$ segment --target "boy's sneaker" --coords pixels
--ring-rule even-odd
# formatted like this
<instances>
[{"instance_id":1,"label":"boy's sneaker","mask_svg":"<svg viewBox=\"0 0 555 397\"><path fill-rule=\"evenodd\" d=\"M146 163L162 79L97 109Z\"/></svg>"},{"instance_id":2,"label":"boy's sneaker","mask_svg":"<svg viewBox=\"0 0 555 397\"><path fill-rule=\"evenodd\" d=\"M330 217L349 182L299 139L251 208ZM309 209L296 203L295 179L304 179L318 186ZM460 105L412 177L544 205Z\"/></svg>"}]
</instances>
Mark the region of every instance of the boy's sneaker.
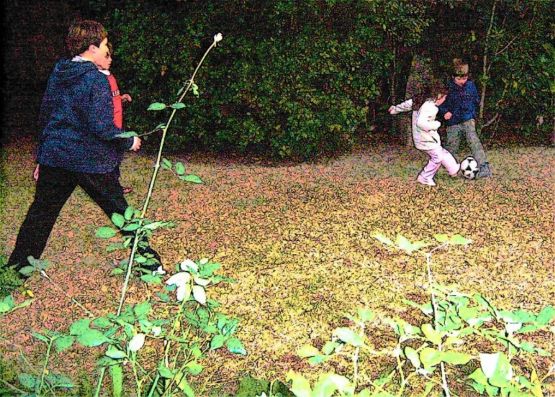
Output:
<instances>
[{"instance_id":1,"label":"boy's sneaker","mask_svg":"<svg viewBox=\"0 0 555 397\"><path fill-rule=\"evenodd\" d=\"M480 168L476 176L476 178L488 178L492 176L492 172L489 166L489 163L486 162L482 164L481 163Z\"/></svg>"},{"instance_id":2,"label":"boy's sneaker","mask_svg":"<svg viewBox=\"0 0 555 397\"><path fill-rule=\"evenodd\" d=\"M436 186L436 184L433 179L427 179L419 175L417 178L417 182L424 185L432 186Z\"/></svg>"}]
</instances>

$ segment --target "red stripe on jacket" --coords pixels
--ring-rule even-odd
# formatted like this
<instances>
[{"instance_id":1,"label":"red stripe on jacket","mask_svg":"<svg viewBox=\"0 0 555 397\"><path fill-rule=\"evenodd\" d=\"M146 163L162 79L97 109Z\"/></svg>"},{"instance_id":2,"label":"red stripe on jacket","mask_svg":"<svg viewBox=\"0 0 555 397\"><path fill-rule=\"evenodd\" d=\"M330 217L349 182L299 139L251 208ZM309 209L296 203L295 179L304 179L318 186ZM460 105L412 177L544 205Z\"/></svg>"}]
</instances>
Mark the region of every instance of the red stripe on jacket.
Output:
<instances>
[{"instance_id":1,"label":"red stripe on jacket","mask_svg":"<svg viewBox=\"0 0 555 397\"><path fill-rule=\"evenodd\" d=\"M116 127L121 129L123 125L122 99L120 93L116 80L113 74L107 76L111 91L112 91L113 106L114 110L113 118L114 124Z\"/></svg>"}]
</instances>

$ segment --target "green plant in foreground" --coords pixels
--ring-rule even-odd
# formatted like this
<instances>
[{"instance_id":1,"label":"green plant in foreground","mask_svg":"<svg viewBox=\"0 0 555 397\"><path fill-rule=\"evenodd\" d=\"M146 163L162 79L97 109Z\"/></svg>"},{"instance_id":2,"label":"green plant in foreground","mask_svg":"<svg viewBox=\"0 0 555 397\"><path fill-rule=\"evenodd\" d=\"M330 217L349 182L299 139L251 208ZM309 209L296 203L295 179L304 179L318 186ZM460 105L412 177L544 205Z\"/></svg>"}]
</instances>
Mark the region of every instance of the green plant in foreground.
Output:
<instances>
[{"instance_id":1,"label":"green plant in foreground","mask_svg":"<svg viewBox=\"0 0 555 397\"><path fill-rule=\"evenodd\" d=\"M107 346L105 353L97 362L100 367L109 369L112 380L112 391L114 396L127 395L129 391L124 392L124 377L128 368L135 385L134 393L138 396L161 396L179 392L189 396L195 396L189 377L199 375L204 370L201 361L208 352L225 347L230 352L236 354L246 354L243 344L234 336L238 325L238 320L229 318L216 310L220 307L218 302L207 297L207 289L217 283L231 281L225 277L216 275L215 271L219 269L220 265L204 259L197 262L186 260L179 265L179 271L166 281L165 292L158 292L156 301L146 301L125 307L119 315L110 314L92 319L79 319L71 325L69 338L86 347Z\"/></svg>"},{"instance_id":2,"label":"green plant in foreground","mask_svg":"<svg viewBox=\"0 0 555 397\"><path fill-rule=\"evenodd\" d=\"M408 305L419 308L427 318L421 324L415 325L400 318L378 318L374 312L366 308L359 309L356 315L348 317L353 326L334 329L332 338L319 349L310 345L303 346L297 353L312 365L317 365L332 359L340 361L346 359L352 363L352 373L348 376L332 373L322 374L313 386L303 375L292 372L288 373L288 380L292 381L292 391L297 396L307 397L328 396L386 397L412 395L428 396L438 387L446 397L452 395L446 369L461 379L471 366L476 369L466 378L466 384L480 395L518 397L543 397L542 386L546 379L554 374L554 366L541 379L531 361L535 355L550 356L549 352L525 340L525 335L535 331L546 331L555 316L555 309L549 305L536 314L521 310L500 310L479 294L467 295L436 285L433 280L431 269L431 256L436 250L451 245L468 245L470 241L459 235L451 236L439 234L434 236L439 245L425 253L429 284L430 302L426 304L405 301ZM367 334L369 326L376 323L389 324L396 336L396 343L392 348L376 351ZM395 368L377 380L361 374L362 360L370 357L392 357L395 361ZM431 244L423 241L411 242L400 234L394 242L382 234L374 234L375 238L387 246L412 254ZM477 347L486 346L491 353L476 352Z\"/></svg>"}]
</instances>

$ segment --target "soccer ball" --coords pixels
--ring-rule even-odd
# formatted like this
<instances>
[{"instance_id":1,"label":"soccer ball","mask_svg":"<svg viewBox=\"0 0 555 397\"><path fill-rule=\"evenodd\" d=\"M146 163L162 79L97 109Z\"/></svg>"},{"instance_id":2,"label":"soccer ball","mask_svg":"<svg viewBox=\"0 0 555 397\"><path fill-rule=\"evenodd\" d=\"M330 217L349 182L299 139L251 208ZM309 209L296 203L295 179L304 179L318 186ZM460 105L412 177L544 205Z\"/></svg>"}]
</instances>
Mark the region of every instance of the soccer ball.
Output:
<instances>
[{"instance_id":1,"label":"soccer ball","mask_svg":"<svg viewBox=\"0 0 555 397\"><path fill-rule=\"evenodd\" d=\"M462 161L460 165L460 169L464 178L468 179L472 179L476 178L479 168L477 161L473 157L469 156Z\"/></svg>"}]
</instances>

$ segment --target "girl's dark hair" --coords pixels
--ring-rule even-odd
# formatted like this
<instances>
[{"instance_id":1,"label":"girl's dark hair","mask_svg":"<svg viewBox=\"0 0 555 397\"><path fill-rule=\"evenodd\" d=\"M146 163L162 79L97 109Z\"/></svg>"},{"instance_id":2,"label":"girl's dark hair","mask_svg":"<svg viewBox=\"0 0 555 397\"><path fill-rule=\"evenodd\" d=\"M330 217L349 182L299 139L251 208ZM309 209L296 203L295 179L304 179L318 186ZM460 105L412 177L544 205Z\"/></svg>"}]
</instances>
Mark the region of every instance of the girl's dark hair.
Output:
<instances>
[{"instance_id":1,"label":"girl's dark hair","mask_svg":"<svg viewBox=\"0 0 555 397\"><path fill-rule=\"evenodd\" d=\"M435 100L438 96L442 95L446 95L448 92L448 87L444 83L437 79L434 79L423 84L423 89L419 93L413 97L413 109L419 109L426 100L431 99Z\"/></svg>"},{"instance_id":2,"label":"girl's dark hair","mask_svg":"<svg viewBox=\"0 0 555 397\"><path fill-rule=\"evenodd\" d=\"M66 45L72 56L73 55L77 55L86 51L90 45L100 46L100 44L108 35L106 30L101 23L91 20L82 20L74 23L70 26L66 40Z\"/></svg>"}]
</instances>

